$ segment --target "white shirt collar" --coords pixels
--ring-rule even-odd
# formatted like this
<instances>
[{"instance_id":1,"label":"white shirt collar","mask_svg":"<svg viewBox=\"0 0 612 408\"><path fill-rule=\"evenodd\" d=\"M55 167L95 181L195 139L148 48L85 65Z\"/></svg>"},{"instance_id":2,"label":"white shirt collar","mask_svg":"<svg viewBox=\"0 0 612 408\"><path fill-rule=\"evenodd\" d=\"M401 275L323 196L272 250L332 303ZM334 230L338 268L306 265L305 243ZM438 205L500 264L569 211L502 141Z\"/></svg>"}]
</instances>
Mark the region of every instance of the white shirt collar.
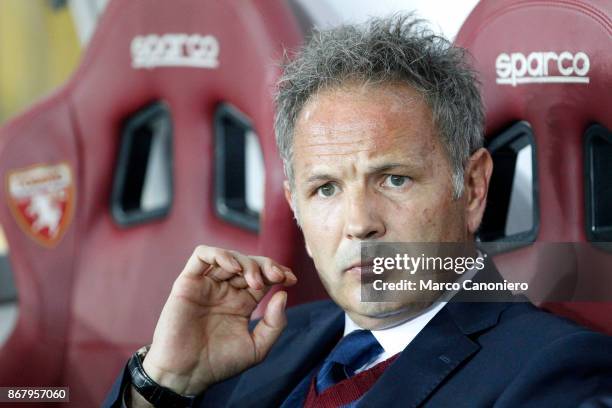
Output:
<instances>
[{"instance_id":1,"label":"white shirt collar","mask_svg":"<svg viewBox=\"0 0 612 408\"><path fill-rule=\"evenodd\" d=\"M458 291L446 292L437 302L436 302L416 316L398 325L388 328L380 330L372 330L372 333L384 350L382 354L377 357L377 359L367 364L356 372L359 372L369 368L387 359L404 350L429 322L448 302ZM353 331L362 329L345 312L345 325L343 337ZM458 280L460 282L467 279L472 279L478 270L473 269L464 273Z\"/></svg>"},{"instance_id":2,"label":"white shirt collar","mask_svg":"<svg viewBox=\"0 0 612 408\"><path fill-rule=\"evenodd\" d=\"M422 313L401 324L382 330L372 330L372 333L384 350L384 351L376 360L361 369L366 369L387 359L404 350L409 344L420 332L435 315L445 306L447 302L437 302ZM362 329L345 313L345 325L344 336L352 332L352 331Z\"/></svg>"}]
</instances>

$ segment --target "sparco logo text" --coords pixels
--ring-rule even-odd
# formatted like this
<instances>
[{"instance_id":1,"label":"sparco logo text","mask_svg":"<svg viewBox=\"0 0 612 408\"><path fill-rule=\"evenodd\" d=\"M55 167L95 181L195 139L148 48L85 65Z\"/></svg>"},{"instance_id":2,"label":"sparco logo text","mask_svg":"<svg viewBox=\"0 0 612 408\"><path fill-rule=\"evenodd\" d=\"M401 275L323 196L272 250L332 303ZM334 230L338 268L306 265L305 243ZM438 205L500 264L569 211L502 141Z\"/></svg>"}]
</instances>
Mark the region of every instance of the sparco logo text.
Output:
<instances>
[{"instance_id":1,"label":"sparco logo text","mask_svg":"<svg viewBox=\"0 0 612 408\"><path fill-rule=\"evenodd\" d=\"M510 85L514 86L522 84L537 83L566 83L589 84L588 74L590 67L590 61L588 55L583 52L572 53L565 51L558 53L550 52L533 52L526 56L522 53L502 53L497 56L495 63L497 77L496 84Z\"/></svg>"},{"instance_id":2,"label":"sparco logo text","mask_svg":"<svg viewBox=\"0 0 612 408\"><path fill-rule=\"evenodd\" d=\"M218 58L219 52L219 44L216 38L210 34L204 36L196 34L191 35L178 33L179 34L168 34L160 35L152 34L144 36L135 36L131 42L132 68L179 67L216 68L219 64Z\"/></svg>"}]
</instances>

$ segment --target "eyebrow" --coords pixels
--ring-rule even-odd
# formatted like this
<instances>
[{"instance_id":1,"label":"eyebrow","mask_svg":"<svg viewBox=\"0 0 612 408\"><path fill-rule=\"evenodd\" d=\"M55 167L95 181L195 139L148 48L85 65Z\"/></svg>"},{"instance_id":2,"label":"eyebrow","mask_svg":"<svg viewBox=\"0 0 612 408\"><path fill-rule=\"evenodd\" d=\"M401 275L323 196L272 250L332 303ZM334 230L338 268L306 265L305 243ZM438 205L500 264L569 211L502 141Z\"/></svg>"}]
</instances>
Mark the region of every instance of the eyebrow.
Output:
<instances>
[{"instance_id":1,"label":"eyebrow","mask_svg":"<svg viewBox=\"0 0 612 408\"><path fill-rule=\"evenodd\" d=\"M387 163L381 165L375 166L371 166L367 169L369 174L375 174L384 172L399 168L404 168L409 169L415 167L408 164L400 163ZM338 178L328 173L321 173L319 174L315 174L309 177L305 180L305 184L311 184L320 181L325 181L334 180Z\"/></svg>"},{"instance_id":2,"label":"eyebrow","mask_svg":"<svg viewBox=\"0 0 612 408\"><path fill-rule=\"evenodd\" d=\"M368 172L372 174L375 173L379 173L387 171L398 168L413 168L414 166L402 163L386 163L388 164L384 164L376 166L370 166Z\"/></svg>"},{"instance_id":3,"label":"eyebrow","mask_svg":"<svg viewBox=\"0 0 612 408\"><path fill-rule=\"evenodd\" d=\"M321 174L316 174L306 179L306 183L309 184L319 181L322 181L333 180L337 178L327 173L323 173Z\"/></svg>"}]
</instances>

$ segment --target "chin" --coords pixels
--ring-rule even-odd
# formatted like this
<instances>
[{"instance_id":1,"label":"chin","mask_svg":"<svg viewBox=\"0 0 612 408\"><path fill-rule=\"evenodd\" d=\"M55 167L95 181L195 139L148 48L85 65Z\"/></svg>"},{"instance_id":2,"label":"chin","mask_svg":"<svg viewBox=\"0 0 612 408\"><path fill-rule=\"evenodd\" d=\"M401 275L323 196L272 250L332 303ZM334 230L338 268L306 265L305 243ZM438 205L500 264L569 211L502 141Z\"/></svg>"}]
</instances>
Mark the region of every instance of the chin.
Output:
<instances>
[{"instance_id":1,"label":"chin","mask_svg":"<svg viewBox=\"0 0 612 408\"><path fill-rule=\"evenodd\" d=\"M359 302L352 308L354 312L366 317L373 318L381 318L388 317L395 314L400 313L406 310L406 305L402 304L398 302Z\"/></svg>"},{"instance_id":2,"label":"chin","mask_svg":"<svg viewBox=\"0 0 612 408\"><path fill-rule=\"evenodd\" d=\"M341 287L334 287L326 285L324 280L323 282L331 298L358 324L357 319L363 323L367 320L373 323L376 321L385 322L383 326L401 321L406 320L419 313L432 304L431 299L425 300L412 297L409 299L404 298L402 301L384 302L361 302L361 288L360 284L352 284L347 282Z\"/></svg>"},{"instance_id":3,"label":"chin","mask_svg":"<svg viewBox=\"0 0 612 408\"><path fill-rule=\"evenodd\" d=\"M411 307L404 302L361 302L361 293L360 288L357 290L353 290L343 294L340 300L332 296L338 305L342 307L345 311L351 314L356 314L370 318L382 318L399 313Z\"/></svg>"},{"instance_id":4,"label":"chin","mask_svg":"<svg viewBox=\"0 0 612 408\"><path fill-rule=\"evenodd\" d=\"M419 314L425 308L422 303L407 304L396 302L361 302L344 309L355 323L366 330L379 330L392 327L406 321Z\"/></svg>"},{"instance_id":5,"label":"chin","mask_svg":"<svg viewBox=\"0 0 612 408\"><path fill-rule=\"evenodd\" d=\"M430 301L419 301L416 299L409 301L405 300L400 302L361 302L359 292L356 296L352 296L344 299L346 302L336 301L349 315L355 322L364 328L369 329L379 329L392 326L410 319L420 313L433 303Z\"/></svg>"}]
</instances>

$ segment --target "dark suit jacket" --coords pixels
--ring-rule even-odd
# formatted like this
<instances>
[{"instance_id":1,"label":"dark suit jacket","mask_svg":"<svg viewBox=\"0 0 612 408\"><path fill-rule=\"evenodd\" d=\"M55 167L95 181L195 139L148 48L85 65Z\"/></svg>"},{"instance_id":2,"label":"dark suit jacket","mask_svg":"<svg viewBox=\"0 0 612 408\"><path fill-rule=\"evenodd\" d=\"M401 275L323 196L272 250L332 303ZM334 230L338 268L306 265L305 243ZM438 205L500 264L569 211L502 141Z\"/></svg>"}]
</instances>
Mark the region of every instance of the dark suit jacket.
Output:
<instances>
[{"instance_id":1,"label":"dark suit jacket","mask_svg":"<svg viewBox=\"0 0 612 408\"><path fill-rule=\"evenodd\" d=\"M612 392L612 338L593 332L524 303L457 303L447 304L428 324L384 373L358 405L362 407L553 407L604 406ZM288 312L288 326L264 361L241 374L209 388L199 400L198 407L278 407L292 390L330 351L342 335L344 324L344 312L331 301L322 301L291 308ZM115 383L103 406L118 406L121 386L128 382L125 370Z\"/></svg>"}]
</instances>

